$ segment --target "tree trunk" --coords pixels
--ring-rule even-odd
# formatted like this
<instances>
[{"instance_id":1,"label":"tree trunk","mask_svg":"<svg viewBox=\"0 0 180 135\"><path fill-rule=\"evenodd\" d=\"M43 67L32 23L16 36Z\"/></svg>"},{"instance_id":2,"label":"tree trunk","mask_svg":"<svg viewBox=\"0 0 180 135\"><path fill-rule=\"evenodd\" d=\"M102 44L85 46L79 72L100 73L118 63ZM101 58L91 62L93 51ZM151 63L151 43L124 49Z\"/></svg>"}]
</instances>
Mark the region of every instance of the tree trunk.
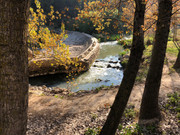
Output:
<instances>
[{"instance_id":1,"label":"tree trunk","mask_svg":"<svg viewBox=\"0 0 180 135\"><path fill-rule=\"evenodd\" d=\"M180 68L180 49L175 63L173 67L176 69Z\"/></svg>"},{"instance_id":2,"label":"tree trunk","mask_svg":"<svg viewBox=\"0 0 180 135\"><path fill-rule=\"evenodd\" d=\"M134 18L133 40L130 57L128 62L126 70L124 72L124 76L122 82L120 86L114 102L111 108L110 112L104 125L100 134L101 135L114 135L119 124L121 118L126 106L133 87L135 80L139 67L141 60L144 48L144 31L143 31L141 26L144 25L144 21L145 5L143 2L143 0L135 0L136 4L136 6Z\"/></svg>"},{"instance_id":3,"label":"tree trunk","mask_svg":"<svg viewBox=\"0 0 180 135\"><path fill-rule=\"evenodd\" d=\"M156 121L160 119L160 112L158 104L159 88L160 88L162 73L164 62L167 44L170 27L170 23L172 12L172 0L159 0L159 7L158 11L159 11L157 24L157 28L155 37L155 41L152 53L151 61L150 66L146 80L144 92L141 105L139 123L141 124L145 124L144 122L148 123L148 119L149 121L149 125L152 121L153 123Z\"/></svg>"},{"instance_id":4,"label":"tree trunk","mask_svg":"<svg viewBox=\"0 0 180 135\"><path fill-rule=\"evenodd\" d=\"M29 0L0 0L0 135L25 135L26 133L27 117L28 95L28 51L26 43L27 20L29 8Z\"/></svg>"}]
</instances>

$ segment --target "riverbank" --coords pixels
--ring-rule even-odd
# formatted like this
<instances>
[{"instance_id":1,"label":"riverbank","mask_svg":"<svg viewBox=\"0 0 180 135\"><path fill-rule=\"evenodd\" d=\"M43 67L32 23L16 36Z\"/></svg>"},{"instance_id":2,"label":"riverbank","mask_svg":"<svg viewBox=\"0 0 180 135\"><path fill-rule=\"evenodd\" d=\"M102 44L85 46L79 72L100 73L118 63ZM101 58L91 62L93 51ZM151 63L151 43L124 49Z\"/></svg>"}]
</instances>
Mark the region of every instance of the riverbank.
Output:
<instances>
[{"instance_id":1,"label":"riverbank","mask_svg":"<svg viewBox=\"0 0 180 135\"><path fill-rule=\"evenodd\" d=\"M118 86L114 86L110 87L100 88L93 91L83 91L76 93L71 92L64 89L62 90L55 90L52 92L47 92L50 91L45 89L47 88L43 86L39 89L38 87L30 87L29 100L29 110L28 115L29 115L27 135L37 135L41 134L58 135L64 135L81 134L97 132L101 127L104 123L109 110L112 103L118 90ZM176 113L165 107L168 102L167 94L169 93L180 92L180 73L172 69L172 66L176 58L174 55L168 54L164 67L162 81L160 91L160 105L163 116L163 118L159 126L160 127L149 127L150 130L144 132L150 132L150 134L161 134L162 132L165 134L180 134L178 118L177 119ZM133 91L129 100L129 106L126 112L119 129L123 128L123 130L119 131L118 134L127 134L127 132L135 132L138 128L137 123L140 104L144 86L144 82L142 78L142 81L138 81L134 86Z\"/></svg>"},{"instance_id":2,"label":"riverbank","mask_svg":"<svg viewBox=\"0 0 180 135\"><path fill-rule=\"evenodd\" d=\"M30 84L35 86L39 85L40 86L45 85L49 87L56 87L65 88L70 90L74 92L81 90L89 90L97 88L104 85L104 86L119 85L121 81L123 76L123 72L122 68L120 64L119 53L123 51L123 50L122 46L118 45L114 42L108 42L104 43L100 43L100 52L97 58L93 64L91 66L88 71L78 75L71 74L71 76L65 75L63 79L62 74L58 74L45 76L30 78Z\"/></svg>"}]
</instances>

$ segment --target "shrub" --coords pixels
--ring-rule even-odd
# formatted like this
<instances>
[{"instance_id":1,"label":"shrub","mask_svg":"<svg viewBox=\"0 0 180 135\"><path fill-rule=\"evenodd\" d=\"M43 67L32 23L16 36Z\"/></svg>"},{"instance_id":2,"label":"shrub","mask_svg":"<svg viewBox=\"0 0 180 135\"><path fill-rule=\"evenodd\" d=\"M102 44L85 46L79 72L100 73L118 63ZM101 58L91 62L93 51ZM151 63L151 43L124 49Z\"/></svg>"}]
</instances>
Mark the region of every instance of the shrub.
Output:
<instances>
[{"instance_id":1,"label":"shrub","mask_svg":"<svg viewBox=\"0 0 180 135\"><path fill-rule=\"evenodd\" d=\"M119 45L123 45L124 48L130 48L132 44L132 39L128 39L126 40L119 40L118 43Z\"/></svg>"}]
</instances>

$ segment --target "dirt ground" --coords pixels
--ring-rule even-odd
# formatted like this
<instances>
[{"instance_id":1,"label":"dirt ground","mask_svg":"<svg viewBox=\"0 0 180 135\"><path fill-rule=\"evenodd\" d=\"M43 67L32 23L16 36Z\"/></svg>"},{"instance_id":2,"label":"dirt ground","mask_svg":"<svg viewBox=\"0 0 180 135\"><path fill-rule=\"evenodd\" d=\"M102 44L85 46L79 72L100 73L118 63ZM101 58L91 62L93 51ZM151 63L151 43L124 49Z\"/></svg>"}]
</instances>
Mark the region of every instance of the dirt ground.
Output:
<instances>
[{"instance_id":1,"label":"dirt ground","mask_svg":"<svg viewBox=\"0 0 180 135\"><path fill-rule=\"evenodd\" d=\"M31 90L29 95L29 110L28 114L29 118L28 123L28 128L27 135L75 135L84 134L84 131L89 127L104 125L103 124L109 111L109 109L114 100L116 94L118 90L118 86L113 86L115 87L105 88L97 92L92 91L88 92L84 92L72 94L67 94L62 96L46 95L42 94L42 92L37 90ZM175 91L180 91L180 73L173 71L171 67L173 61L174 63L175 58L168 56L168 60L164 66L162 79L160 91L160 99L164 99L166 97L167 93L171 93ZM143 92L144 87L144 83L137 83L134 87L129 100L129 104L133 104L137 110L139 109ZM96 116L96 120L92 119ZM32 89L34 88L29 88Z\"/></svg>"}]
</instances>

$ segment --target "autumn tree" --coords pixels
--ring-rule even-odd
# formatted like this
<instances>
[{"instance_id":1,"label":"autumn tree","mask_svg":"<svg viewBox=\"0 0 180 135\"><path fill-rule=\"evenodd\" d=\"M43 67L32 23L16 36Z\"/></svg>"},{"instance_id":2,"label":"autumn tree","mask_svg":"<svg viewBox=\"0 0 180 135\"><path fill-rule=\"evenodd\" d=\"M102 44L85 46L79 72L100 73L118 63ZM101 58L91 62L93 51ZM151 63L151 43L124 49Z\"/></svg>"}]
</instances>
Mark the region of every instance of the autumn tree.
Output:
<instances>
[{"instance_id":1,"label":"autumn tree","mask_svg":"<svg viewBox=\"0 0 180 135\"><path fill-rule=\"evenodd\" d=\"M59 52L59 55L61 55L61 59L65 58L69 58L69 48L62 42L67 38L67 34L65 32L65 27L63 23L62 22L61 30L59 33L55 32L55 30L54 29L50 29L50 27L46 26L47 20L53 27L53 23L52 21L56 19L61 19L62 14L61 14L57 11L55 12L53 6L50 6L50 12L46 15L43 10L39 1L40 0L35 0L36 10L34 10L31 6L30 11L30 15L28 25L28 38L29 48L31 48L33 52L33 53L38 54L40 53L39 49L44 50L42 49L46 50L46 55L44 52L43 54L47 56L47 55L51 56L53 55L52 52L55 53Z\"/></svg>"},{"instance_id":2,"label":"autumn tree","mask_svg":"<svg viewBox=\"0 0 180 135\"><path fill-rule=\"evenodd\" d=\"M84 7L81 11L80 9L79 12L77 19L81 22L85 22L85 19L90 19L88 20L90 21L85 23L92 24L88 22L92 22L93 26L94 26L96 31L105 35L107 35L107 40L109 36L109 35L115 33L119 34L120 36L116 39L118 40L123 37L123 34L128 34L132 33L133 27L134 14L135 10L135 5L134 0L130 0L126 1L122 0L102 0L104 1L96 0L98 1L94 1L84 2ZM143 0L146 4L145 18L145 22L143 26L142 26L145 33L147 35L150 33L154 32L157 19L157 0ZM79 26L75 24L77 28Z\"/></svg>"},{"instance_id":3,"label":"autumn tree","mask_svg":"<svg viewBox=\"0 0 180 135\"><path fill-rule=\"evenodd\" d=\"M162 73L164 62L165 55L167 46L168 37L170 29L170 24L172 12L172 0L159 0L158 16L156 32L155 37L155 42L153 47L151 60L149 69L148 74L146 80L145 87L142 100L140 112L139 122L140 124L157 121L160 119L160 112L158 104L158 100L159 92L161 81Z\"/></svg>"},{"instance_id":4,"label":"autumn tree","mask_svg":"<svg viewBox=\"0 0 180 135\"><path fill-rule=\"evenodd\" d=\"M83 27L84 26L87 26L86 25L91 28L89 31L89 29L85 31L90 32L90 34L95 33L97 34L98 33L103 35L109 39L109 35L112 34L125 34L122 32L125 32L126 28L127 27L123 27L123 24L126 23L121 20L121 13L119 12L118 1L120 0L111 0L113 1L107 0L96 0L98 1L94 1L84 2L84 7L81 11L80 9L78 15L75 19L74 29L79 29L81 23Z\"/></svg>"},{"instance_id":5,"label":"autumn tree","mask_svg":"<svg viewBox=\"0 0 180 135\"><path fill-rule=\"evenodd\" d=\"M28 65L27 38L26 39L27 31L27 23L29 7L29 0L0 0L0 135L25 135L26 133L27 118L28 96Z\"/></svg>"},{"instance_id":6,"label":"autumn tree","mask_svg":"<svg viewBox=\"0 0 180 135\"><path fill-rule=\"evenodd\" d=\"M119 124L121 118L126 106L133 87L135 80L139 67L141 60L144 48L144 32L142 27L144 24L144 17L146 2L145 4L143 0L135 0L135 9L134 20L133 37L133 41L130 56L127 66L126 70L124 72L124 76L119 88L119 90L115 98L115 100L111 108L110 112L104 125L100 134L103 135L114 135Z\"/></svg>"},{"instance_id":7,"label":"autumn tree","mask_svg":"<svg viewBox=\"0 0 180 135\"><path fill-rule=\"evenodd\" d=\"M80 63L78 58L70 58L69 47L69 45L64 44L64 40L69 36L66 32L64 23L61 23L61 28L57 29L54 29L53 23L54 24L53 20L57 19L58 21L63 15L64 14L57 12L59 11L54 11L54 7L50 5L50 12L46 15L43 10L39 1L40 0L34 0L36 7L36 11L32 8L30 8L30 14L28 26L28 41L29 47L32 51L34 57L30 57L29 63L30 75L32 75L35 73L40 72L38 73L43 74L44 70L42 70L42 73L41 73L41 69L45 69L48 67L51 69L56 69L60 70L57 68L61 67L65 70L70 71L81 71L84 67L80 67ZM50 26L46 25L47 21L49 22ZM44 72L48 72L48 70L47 71Z\"/></svg>"}]
</instances>

